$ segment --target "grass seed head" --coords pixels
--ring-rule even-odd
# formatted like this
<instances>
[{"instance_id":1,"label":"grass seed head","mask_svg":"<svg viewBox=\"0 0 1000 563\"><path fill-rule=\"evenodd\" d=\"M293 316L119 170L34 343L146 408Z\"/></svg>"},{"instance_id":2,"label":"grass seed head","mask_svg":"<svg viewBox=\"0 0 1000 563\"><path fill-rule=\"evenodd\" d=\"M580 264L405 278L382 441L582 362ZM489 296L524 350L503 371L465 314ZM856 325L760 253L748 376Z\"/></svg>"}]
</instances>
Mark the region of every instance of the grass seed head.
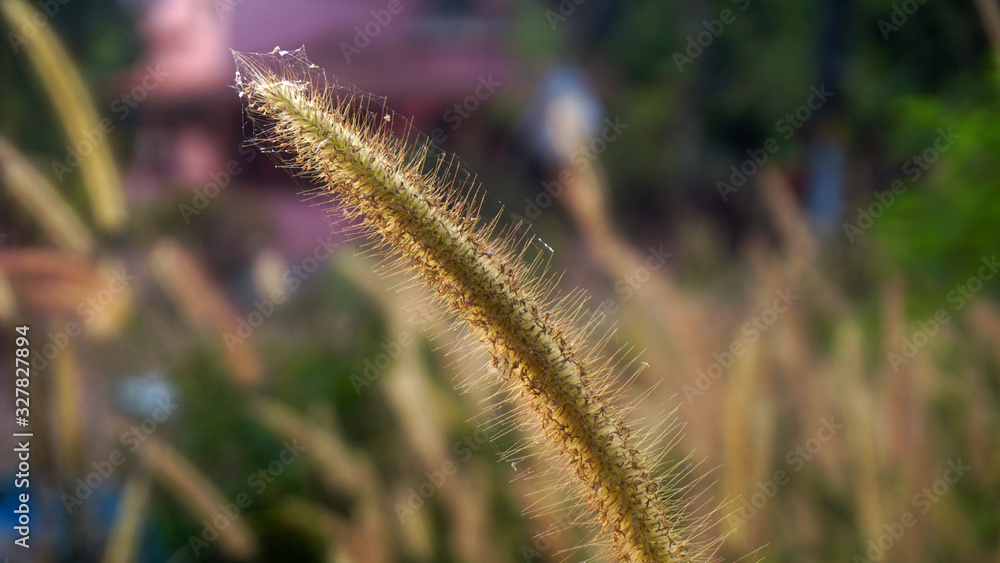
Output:
<instances>
[{"instance_id":1,"label":"grass seed head","mask_svg":"<svg viewBox=\"0 0 1000 563\"><path fill-rule=\"evenodd\" d=\"M539 430L543 447L556 452L573 479L563 479L583 498L619 560L640 562L687 561L703 559L707 550L692 547L692 530L686 525L677 474L664 481L653 475L653 460L641 451L636 437L612 397L614 384L622 375L617 351L605 352L610 336L595 346L584 338L595 328L582 306L581 292L559 296L542 260L525 261L526 236L516 228L497 229L498 220L484 221L479 215L482 196L471 196L455 186L455 179L465 177L459 159L437 154L428 140L407 127L398 135L397 122L380 99L333 84L306 59L303 51L276 51L268 55L234 54L238 65L236 87L258 129L255 143L277 155L283 164L316 183L318 195L336 200L376 245L422 279L457 323L467 323L489 354L507 392L528 423Z\"/></svg>"}]
</instances>

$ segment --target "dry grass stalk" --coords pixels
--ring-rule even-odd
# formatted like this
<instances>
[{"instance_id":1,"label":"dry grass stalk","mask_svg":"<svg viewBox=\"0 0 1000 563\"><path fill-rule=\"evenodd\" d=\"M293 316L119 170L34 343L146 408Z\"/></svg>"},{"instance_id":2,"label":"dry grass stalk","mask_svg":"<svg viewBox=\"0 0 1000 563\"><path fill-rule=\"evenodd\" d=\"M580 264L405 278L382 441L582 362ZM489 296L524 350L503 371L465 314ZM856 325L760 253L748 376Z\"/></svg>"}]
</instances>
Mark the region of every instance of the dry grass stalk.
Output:
<instances>
[{"instance_id":1,"label":"dry grass stalk","mask_svg":"<svg viewBox=\"0 0 1000 563\"><path fill-rule=\"evenodd\" d=\"M591 324L581 324L578 296L553 297L553 280L537 273L541 263L524 264L524 239L510 231L493 232L497 221L486 223L478 217L479 198L461 196L448 180L461 171L456 160L441 159L427 163L427 145L421 149L392 134L392 116L352 94L344 96L310 82L315 76L301 53L280 52L270 57L237 54L239 93L264 129L258 141L267 150L279 150L288 157L288 164L321 184L323 193L336 197L387 254L399 255L404 266L424 280L455 318L468 324L489 351L493 363L528 418L540 424L547 445L567 463L581 491L621 561L689 561L703 554L692 544L675 505L677 489L662 488L652 472L652 460L641 451L615 403L608 383L615 378L618 353L607 356L585 344Z\"/></svg>"},{"instance_id":2,"label":"dry grass stalk","mask_svg":"<svg viewBox=\"0 0 1000 563\"><path fill-rule=\"evenodd\" d=\"M93 141L91 136L105 130L98 118L93 102L75 65L49 25L35 25L34 20L40 12L24 0L4 0L0 5L0 11L12 30L34 29L34 33L22 35L10 33L22 41L27 55L42 81L63 126L70 144L74 147L91 146L93 151L79 158L82 178L98 224L105 230L115 231L124 224L127 214L121 182L106 139Z\"/></svg>"},{"instance_id":3,"label":"dry grass stalk","mask_svg":"<svg viewBox=\"0 0 1000 563\"><path fill-rule=\"evenodd\" d=\"M5 138L0 135L0 163L4 171L4 181L13 199L19 203L29 215L34 216L47 235L60 249L80 255L88 255L92 253L96 245L95 241L88 228L79 216L39 170Z\"/></svg>"},{"instance_id":4,"label":"dry grass stalk","mask_svg":"<svg viewBox=\"0 0 1000 563\"><path fill-rule=\"evenodd\" d=\"M198 330L216 336L219 348L223 350L228 370L237 386L243 388L253 388L259 385L263 377L263 364L253 344L243 339L232 340L239 334L239 318L236 310L225 295L195 258L173 240L165 239L155 245L150 254L150 263L155 278L175 302L188 323Z\"/></svg>"},{"instance_id":5,"label":"dry grass stalk","mask_svg":"<svg viewBox=\"0 0 1000 563\"><path fill-rule=\"evenodd\" d=\"M141 474L129 476L125 484L116 517L104 553L103 563L127 563L135 561L142 537L143 526L151 493L150 481L145 474Z\"/></svg>"},{"instance_id":6,"label":"dry grass stalk","mask_svg":"<svg viewBox=\"0 0 1000 563\"><path fill-rule=\"evenodd\" d=\"M239 560L253 559L260 551L256 537L243 520L239 518L230 518L220 509L229 502L199 470L173 447L149 436L138 451L144 464L153 478L164 487L171 492L174 497L186 507L196 520L207 525L211 522L218 534L218 544L223 554L229 558ZM229 524L221 527L213 523L219 518L224 518Z\"/></svg>"}]
</instances>

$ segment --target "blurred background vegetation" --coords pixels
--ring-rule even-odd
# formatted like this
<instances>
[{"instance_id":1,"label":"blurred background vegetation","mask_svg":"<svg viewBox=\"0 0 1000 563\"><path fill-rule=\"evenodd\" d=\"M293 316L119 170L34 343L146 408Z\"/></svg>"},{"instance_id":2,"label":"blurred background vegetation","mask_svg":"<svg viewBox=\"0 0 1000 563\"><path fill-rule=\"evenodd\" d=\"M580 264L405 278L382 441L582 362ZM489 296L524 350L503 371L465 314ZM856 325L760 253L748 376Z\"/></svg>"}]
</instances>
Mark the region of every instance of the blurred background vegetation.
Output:
<instances>
[{"instance_id":1,"label":"blurred background vegetation","mask_svg":"<svg viewBox=\"0 0 1000 563\"><path fill-rule=\"evenodd\" d=\"M3 358L13 358L15 326L32 326L33 544L29 557L13 546L14 457L0 456L3 553L16 561L563 561L594 557L590 534L535 506L544 491L526 475L545 463L504 456L523 439L487 423L507 411L486 386L465 382L489 372L480 358L449 353L461 338L438 323L419 289L399 289L373 272L379 263L345 235L346 221L302 202L303 184L242 144L253 131L232 88L231 49L261 52L303 45L327 75L388 98L388 105L470 165L509 220L526 217L568 290L580 285L649 366L630 391L647 426L675 422L685 429L667 460L697 464L684 479L717 538L719 560L843 561L1000 561L1000 311L992 264L1000 234L999 5L996 0L716 1L412 1L388 15L388 3L352 1L156 0L147 2L2 0L5 46L0 51L0 312ZM13 406L13 370L4 369L0 400ZM771 137L778 143L762 166L752 159ZM731 192L733 167L754 171ZM826 101L808 106L815 90L833 91ZM786 311L775 299L797 294Z\"/></svg>"}]
</instances>

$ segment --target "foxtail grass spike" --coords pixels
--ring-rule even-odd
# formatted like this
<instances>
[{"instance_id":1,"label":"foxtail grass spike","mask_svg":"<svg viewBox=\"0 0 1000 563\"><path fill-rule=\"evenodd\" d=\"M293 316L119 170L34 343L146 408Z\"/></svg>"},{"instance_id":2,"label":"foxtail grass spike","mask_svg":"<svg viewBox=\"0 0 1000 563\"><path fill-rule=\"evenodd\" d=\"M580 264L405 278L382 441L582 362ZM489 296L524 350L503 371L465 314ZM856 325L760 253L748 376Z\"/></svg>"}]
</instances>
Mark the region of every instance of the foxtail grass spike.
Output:
<instances>
[{"instance_id":1,"label":"foxtail grass spike","mask_svg":"<svg viewBox=\"0 0 1000 563\"><path fill-rule=\"evenodd\" d=\"M600 366L617 363L585 344L583 336L595 327L577 325L581 315L576 297L554 298L551 277L538 275L537 265L523 263L524 237L511 229L494 230L497 221L482 221L477 212L482 197L462 195L452 184L462 169L457 158L431 157L431 148L408 128L402 136L394 134L398 119L378 101L355 91L326 84L301 51L276 51L269 55L235 54L238 69L236 87L258 129L257 144L277 155L360 220L361 227L386 254L400 257L401 264L418 274L457 321L468 323L490 354L492 362L521 409L541 427L544 444L559 454L566 466L619 559L631 562L691 561L704 555L692 545L683 514L676 509L678 490L662 487L653 474L653 459L642 452L611 398L611 374Z\"/></svg>"}]
</instances>

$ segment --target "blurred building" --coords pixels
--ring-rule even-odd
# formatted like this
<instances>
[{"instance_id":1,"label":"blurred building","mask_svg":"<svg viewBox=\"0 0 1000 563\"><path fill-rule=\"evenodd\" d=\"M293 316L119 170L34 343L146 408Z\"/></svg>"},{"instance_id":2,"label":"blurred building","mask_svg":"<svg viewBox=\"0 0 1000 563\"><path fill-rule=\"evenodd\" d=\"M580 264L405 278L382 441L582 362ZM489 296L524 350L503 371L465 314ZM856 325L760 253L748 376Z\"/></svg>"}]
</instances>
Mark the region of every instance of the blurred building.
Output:
<instances>
[{"instance_id":1,"label":"blurred building","mask_svg":"<svg viewBox=\"0 0 1000 563\"><path fill-rule=\"evenodd\" d=\"M394 0L374 3L349 0L320 1L310 0L289 4L259 0L153 0L145 9L139 32L147 50L131 76L132 83L139 86L151 71L166 74L168 78L149 91L137 119L135 155L130 176L133 193L150 202L162 197L165 186L188 190L220 178L231 161L237 161L241 189L251 185L253 197L265 199L281 225L289 255L306 249L315 232L330 229L314 210L302 205L298 190L287 174L267 159L251 159L237 151L251 127L242 118L240 101L232 88L235 67L230 51L262 52L306 46L309 58L333 79L388 98L391 108L412 120L423 132L451 131L456 104L472 96L483 81L501 82L507 88L519 79L515 61L504 49L509 4L487 0L471 2Z\"/></svg>"}]
</instances>

